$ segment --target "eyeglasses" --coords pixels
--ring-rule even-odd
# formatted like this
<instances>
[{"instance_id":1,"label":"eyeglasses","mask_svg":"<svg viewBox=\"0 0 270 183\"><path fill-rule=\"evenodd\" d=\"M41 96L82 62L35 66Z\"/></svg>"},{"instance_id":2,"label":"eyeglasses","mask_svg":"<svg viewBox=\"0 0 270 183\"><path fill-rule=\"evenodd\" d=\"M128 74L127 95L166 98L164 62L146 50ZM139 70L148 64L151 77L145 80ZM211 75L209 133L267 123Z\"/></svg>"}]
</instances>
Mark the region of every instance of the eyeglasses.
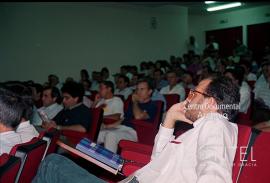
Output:
<instances>
[{"instance_id":1,"label":"eyeglasses","mask_svg":"<svg viewBox=\"0 0 270 183\"><path fill-rule=\"evenodd\" d=\"M195 92L200 94L206 97L212 97L216 99L216 97L210 95L196 90L192 89L191 88L187 98L190 100L195 96Z\"/></svg>"}]
</instances>

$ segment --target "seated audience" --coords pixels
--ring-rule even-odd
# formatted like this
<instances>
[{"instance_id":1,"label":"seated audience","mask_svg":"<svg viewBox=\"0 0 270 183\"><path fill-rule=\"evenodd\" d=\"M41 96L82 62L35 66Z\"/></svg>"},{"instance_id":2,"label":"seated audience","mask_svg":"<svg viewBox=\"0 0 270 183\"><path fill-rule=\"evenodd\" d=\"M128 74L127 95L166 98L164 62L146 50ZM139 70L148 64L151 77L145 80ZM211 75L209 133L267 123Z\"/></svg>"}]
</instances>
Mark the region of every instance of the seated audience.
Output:
<instances>
[{"instance_id":1,"label":"seated audience","mask_svg":"<svg viewBox=\"0 0 270 183\"><path fill-rule=\"evenodd\" d=\"M254 110L253 121L257 122L269 120L270 118L270 74L270 63L269 61L265 61L267 62L262 63L262 74L258 79L255 84L254 95L255 93L255 103Z\"/></svg>"},{"instance_id":2,"label":"seated audience","mask_svg":"<svg viewBox=\"0 0 270 183\"><path fill-rule=\"evenodd\" d=\"M23 111L20 121L20 123L17 128L16 131L20 136L21 140L21 143L24 143L29 141L34 137L38 137L39 135L38 131L35 128L31 123L30 120L30 118L33 112L33 108L34 104L32 97L32 93L30 87L29 87L22 83L18 82L11 85L7 85L7 87L8 89L16 94L21 97L22 101Z\"/></svg>"},{"instance_id":3,"label":"seated audience","mask_svg":"<svg viewBox=\"0 0 270 183\"><path fill-rule=\"evenodd\" d=\"M50 74L48 77L48 86L55 87L56 87L60 90L62 86L62 85L59 80L59 77L53 74Z\"/></svg>"},{"instance_id":4,"label":"seated audience","mask_svg":"<svg viewBox=\"0 0 270 183\"><path fill-rule=\"evenodd\" d=\"M20 134L16 133L15 131L19 124L24 110L24 106L22 104L22 100L19 96L12 92L2 87L0 89L0 143L0 156L4 153L9 153L13 146L22 142L20 135Z\"/></svg>"},{"instance_id":5,"label":"seated audience","mask_svg":"<svg viewBox=\"0 0 270 183\"><path fill-rule=\"evenodd\" d=\"M154 72L154 79L153 77L154 81L154 88L158 90L158 91L162 88L167 86L168 85L168 81L163 79L163 71L160 69L156 69Z\"/></svg>"},{"instance_id":6,"label":"seated audience","mask_svg":"<svg viewBox=\"0 0 270 183\"><path fill-rule=\"evenodd\" d=\"M102 80L102 77L100 72L94 71L92 73L92 82L91 89L89 90L98 91L99 89L99 84Z\"/></svg>"},{"instance_id":7,"label":"seated audience","mask_svg":"<svg viewBox=\"0 0 270 183\"><path fill-rule=\"evenodd\" d=\"M90 90L91 84L92 83L88 80L85 80L81 81L81 82L84 88L83 104L88 107L90 108L91 107L93 102L90 98L90 97L92 94Z\"/></svg>"},{"instance_id":8,"label":"seated audience","mask_svg":"<svg viewBox=\"0 0 270 183\"><path fill-rule=\"evenodd\" d=\"M251 91L249 86L245 80L244 82L244 71L243 67L239 66L240 67L236 67L233 69L227 69L224 73L225 76L231 79L232 79L233 83L237 85L240 89L240 97L239 112L241 112L246 113L250 105L251 101Z\"/></svg>"},{"instance_id":9,"label":"seated audience","mask_svg":"<svg viewBox=\"0 0 270 183\"><path fill-rule=\"evenodd\" d=\"M96 98L94 102L92 107L102 107L104 111L104 122L99 133L97 143L104 143L105 148L106 148L116 153L118 142L115 135L116 131L120 134L121 134L121 128L120 123L122 122L124 114L123 109L123 102L119 97L115 97L113 94L114 90L114 86L112 82L110 81L104 81L100 83L100 87L99 94L96 95ZM105 124L107 120L112 122L109 124Z\"/></svg>"},{"instance_id":10,"label":"seated audience","mask_svg":"<svg viewBox=\"0 0 270 183\"><path fill-rule=\"evenodd\" d=\"M196 88L195 87L193 83L193 79L192 75L194 75L190 72L185 72L182 76L181 80L183 81L181 83L184 88L192 89Z\"/></svg>"},{"instance_id":11,"label":"seated audience","mask_svg":"<svg viewBox=\"0 0 270 183\"><path fill-rule=\"evenodd\" d=\"M130 94L132 94L133 91L132 90L129 86L128 88L129 84L129 78L127 76L123 75L119 75L117 78L116 87L116 89L114 93L116 95L123 95L125 100L127 99Z\"/></svg>"},{"instance_id":12,"label":"seated audience","mask_svg":"<svg viewBox=\"0 0 270 183\"><path fill-rule=\"evenodd\" d=\"M168 71L167 74L167 78L169 85L165 87L163 87L160 91L161 94L176 94L180 95L180 101L184 101L185 99L185 90L182 85L177 83L177 76L175 72L173 71Z\"/></svg>"},{"instance_id":13,"label":"seated audience","mask_svg":"<svg viewBox=\"0 0 270 183\"><path fill-rule=\"evenodd\" d=\"M168 182L168 181L189 183L200 182L213 182L217 183L226 182L232 182L232 169L237 145L238 129L236 124L230 122L239 111L229 108L220 108L219 105L225 106L233 104L238 104L240 100L239 88L229 79L225 77L218 77L216 78L208 78L200 82L196 89L191 92L185 101L174 105L168 112L164 121L161 125L158 133L155 139L155 144L152 152L151 161L145 166L138 170L121 182ZM33 183L46 182L54 183L55 182L89 182L102 181L80 168L75 164L63 157L58 155L49 155L41 164ZM195 127L176 138L173 136L174 126L177 121L184 121L193 125ZM66 167L68 161L68 169L74 169L63 177ZM194 108L193 105L198 105L209 106L204 108Z\"/></svg>"},{"instance_id":14,"label":"seated audience","mask_svg":"<svg viewBox=\"0 0 270 183\"><path fill-rule=\"evenodd\" d=\"M262 99L266 106L270 107L270 86L269 88L270 82L270 61L267 62L264 62L262 65L262 74L257 81L255 85L255 90L254 88L255 95L255 99Z\"/></svg>"},{"instance_id":15,"label":"seated audience","mask_svg":"<svg viewBox=\"0 0 270 183\"><path fill-rule=\"evenodd\" d=\"M63 108L63 107L64 106L60 105L61 101L61 97L60 92L58 89L59 88L53 87L48 86L43 89L42 100L43 106L37 110L32 119L33 124L39 126L42 124L42 120L39 114L37 113L43 112L49 119L53 119Z\"/></svg>"},{"instance_id":16,"label":"seated audience","mask_svg":"<svg viewBox=\"0 0 270 183\"><path fill-rule=\"evenodd\" d=\"M86 69L82 69L80 72L80 83L83 83L83 81L88 80L89 80L89 75L87 70Z\"/></svg>"},{"instance_id":17,"label":"seated audience","mask_svg":"<svg viewBox=\"0 0 270 183\"><path fill-rule=\"evenodd\" d=\"M251 70L251 63L250 63L247 61L242 61L241 59L240 63L240 67L241 65L245 70L245 80L248 81L256 81L257 79L257 78L256 74L252 73Z\"/></svg>"},{"instance_id":18,"label":"seated audience","mask_svg":"<svg viewBox=\"0 0 270 183\"><path fill-rule=\"evenodd\" d=\"M61 90L62 92L64 109L59 112L50 122L45 122L44 120L42 124L43 128L47 129L52 128L50 127L56 128L59 130L70 130L82 132L86 132L89 130L91 122L91 114L89 108L85 106L82 102L84 91L83 87L81 84L74 82L69 82L64 84Z\"/></svg>"}]
</instances>

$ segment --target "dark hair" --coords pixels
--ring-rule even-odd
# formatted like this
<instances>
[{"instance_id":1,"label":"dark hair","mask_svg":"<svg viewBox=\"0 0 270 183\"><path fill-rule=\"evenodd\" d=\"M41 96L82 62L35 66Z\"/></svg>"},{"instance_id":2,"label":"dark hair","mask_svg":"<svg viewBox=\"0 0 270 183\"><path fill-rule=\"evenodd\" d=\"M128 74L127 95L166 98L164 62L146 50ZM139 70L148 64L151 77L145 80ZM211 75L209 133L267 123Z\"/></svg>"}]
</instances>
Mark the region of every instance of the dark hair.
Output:
<instances>
[{"instance_id":1,"label":"dark hair","mask_svg":"<svg viewBox=\"0 0 270 183\"><path fill-rule=\"evenodd\" d=\"M148 77L142 77L144 78L140 78L137 83L138 84L143 82L147 83L149 89L150 89L154 90L154 86L153 79L152 79Z\"/></svg>"},{"instance_id":2,"label":"dark hair","mask_svg":"<svg viewBox=\"0 0 270 183\"><path fill-rule=\"evenodd\" d=\"M239 87L233 83L231 79L223 76L214 76L210 77L211 81L206 89L206 93L212 96L216 99L217 105L220 106L218 111L224 114L227 114L228 119L231 121L235 118L238 113L238 109L237 107L232 109L226 107L228 105L239 105L240 100L240 96ZM221 107L221 106L225 106L225 107Z\"/></svg>"},{"instance_id":3,"label":"dark hair","mask_svg":"<svg viewBox=\"0 0 270 183\"><path fill-rule=\"evenodd\" d=\"M120 74L119 76L118 74L118 79L121 78L123 78L125 83L129 84L130 81L128 77L122 74Z\"/></svg>"},{"instance_id":4,"label":"dark hair","mask_svg":"<svg viewBox=\"0 0 270 183\"><path fill-rule=\"evenodd\" d=\"M35 83L31 86L35 88L37 93L41 93L43 90L43 86L42 85L38 83Z\"/></svg>"},{"instance_id":5,"label":"dark hair","mask_svg":"<svg viewBox=\"0 0 270 183\"><path fill-rule=\"evenodd\" d=\"M24 118L25 120L29 120L31 117L33 113L34 102L32 96L32 91L28 85L25 84L27 83L18 82L14 82L16 83L6 83L6 89L7 89L17 95L21 97L22 100L21 100L23 108L23 110L21 118Z\"/></svg>"},{"instance_id":6,"label":"dark hair","mask_svg":"<svg viewBox=\"0 0 270 183\"><path fill-rule=\"evenodd\" d=\"M16 94L14 92L10 91L6 88L1 87L0 90L0 123L1 123L5 126L11 128L15 130L20 123L20 122L24 108L23 101L22 103L22 98Z\"/></svg>"},{"instance_id":7,"label":"dark hair","mask_svg":"<svg viewBox=\"0 0 270 183\"><path fill-rule=\"evenodd\" d=\"M62 99L59 89L57 87L53 87L47 86L48 87L44 87L43 90L43 91L47 90L51 90L51 96L52 98L56 98L56 101L59 105L62 101Z\"/></svg>"},{"instance_id":8,"label":"dark hair","mask_svg":"<svg viewBox=\"0 0 270 183\"><path fill-rule=\"evenodd\" d=\"M169 72L168 70L166 74L173 73L177 76L177 72L174 70L169 70Z\"/></svg>"},{"instance_id":9,"label":"dark hair","mask_svg":"<svg viewBox=\"0 0 270 183\"><path fill-rule=\"evenodd\" d=\"M240 86L241 86L244 79L244 76L245 72L243 67L241 66L236 66L235 68L231 69L226 69L224 73L225 74L228 72L232 74L235 79L238 80Z\"/></svg>"},{"instance_id":10,"label":"dark hair","mask_svg":"<svg viewBox=\"0 0 270 183\"><path fill-rule=\"evenodd\" d=\"M61 89L62 93L67 93L73 97L73 98L77 97L79 98L78 102L82 102L82 101L84 94L84 89L82 84L72 81L70 81L65 83L64 83L63 87Z\"/></svg>"},{"instance_id":11,"label":"dark hair","mask_svg":"<svg viewBox=\"0 0 270 183\"><path fill-rule=\"evenodd\" d=\"M111 88L111 92L114 93L114 86L113 82L109 81L103 81L99 84L104 84L106 87Z\"/></svg>"},{"instance_id":12,"label":"dark hair","mask_svg":"<svg viewBox=\"0 0 270 183\"><path fill-rule=\"evenodd\" d=\"M107 67L103 67L101 70L101 73L105 72L109 73L109 71Z\"/></svg>"},{"instance_id":13,"label":"dark hair","mask_svg":"<svg viewBox=\"0 0 270 183\"><path fill-rule=\"evenodd\" d=\"M85 69L83 69L80 71L82 76L83 73L87 79L89 79L89 75L87 70Z\"/></svg>"},{"instance_id":14,"label":"dark hair","mask_svg":"<svg viewBox=\"0 0 270 183\"><path fill-rule=\"evenodd\" d=\"M162 75L164 74L162 70L160 69L156 69L155 68L154 73L156 72L160 72L161 76Z\"/></svg>"}]
</instances>

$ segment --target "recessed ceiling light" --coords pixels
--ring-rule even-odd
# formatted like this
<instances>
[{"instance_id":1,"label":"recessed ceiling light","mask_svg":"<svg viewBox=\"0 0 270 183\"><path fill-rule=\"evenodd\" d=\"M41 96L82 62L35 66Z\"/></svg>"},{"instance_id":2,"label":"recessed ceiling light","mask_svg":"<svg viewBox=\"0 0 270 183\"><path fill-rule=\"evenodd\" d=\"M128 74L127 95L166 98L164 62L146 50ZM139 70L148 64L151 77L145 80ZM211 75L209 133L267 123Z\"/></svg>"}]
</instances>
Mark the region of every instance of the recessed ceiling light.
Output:
<instances>
[{"instance_id":1,"label":"recessed ceiling light","mask_svg":"<svg viewBox=\"0 0 270 183\"><path fill-rule=\"evenodd\" d=\"M234 2L236 3L232 3L221 5L208 8L207 7L207 11L214 11L226 9L240 6L243 4L240 2Z\"/></svg>"}]
</instances>

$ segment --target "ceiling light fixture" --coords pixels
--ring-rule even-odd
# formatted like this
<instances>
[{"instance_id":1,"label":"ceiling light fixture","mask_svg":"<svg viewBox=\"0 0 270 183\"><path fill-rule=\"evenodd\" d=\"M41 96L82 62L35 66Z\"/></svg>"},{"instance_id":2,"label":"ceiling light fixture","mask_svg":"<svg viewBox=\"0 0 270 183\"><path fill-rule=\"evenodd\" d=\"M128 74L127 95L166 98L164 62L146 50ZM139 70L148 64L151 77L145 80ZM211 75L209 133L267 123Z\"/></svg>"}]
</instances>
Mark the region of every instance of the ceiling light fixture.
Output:
<instances>
[{"instance_id":1,"label":"ceiling light fixture","mask_svg":"<svg viewBox=\"0 0 270 183\"><path fill-rule=\"evenodd\" d=\"M240 6L243 4L240 2L234 2L236 3L232 3L216 6L207 8L207 11L211 11L209 12L214 11L221 10Z\"/></svg>"},{"instance_id":2,"label":"ceiling light fixture","mask_svg":"<svg viewBox=\"0 0 270 183\"><path fill-rule=\"evenodd\" d=\"M205 4L212 4L216 2L217 1L205 1Z\"/></svg>"}]
</instances>

